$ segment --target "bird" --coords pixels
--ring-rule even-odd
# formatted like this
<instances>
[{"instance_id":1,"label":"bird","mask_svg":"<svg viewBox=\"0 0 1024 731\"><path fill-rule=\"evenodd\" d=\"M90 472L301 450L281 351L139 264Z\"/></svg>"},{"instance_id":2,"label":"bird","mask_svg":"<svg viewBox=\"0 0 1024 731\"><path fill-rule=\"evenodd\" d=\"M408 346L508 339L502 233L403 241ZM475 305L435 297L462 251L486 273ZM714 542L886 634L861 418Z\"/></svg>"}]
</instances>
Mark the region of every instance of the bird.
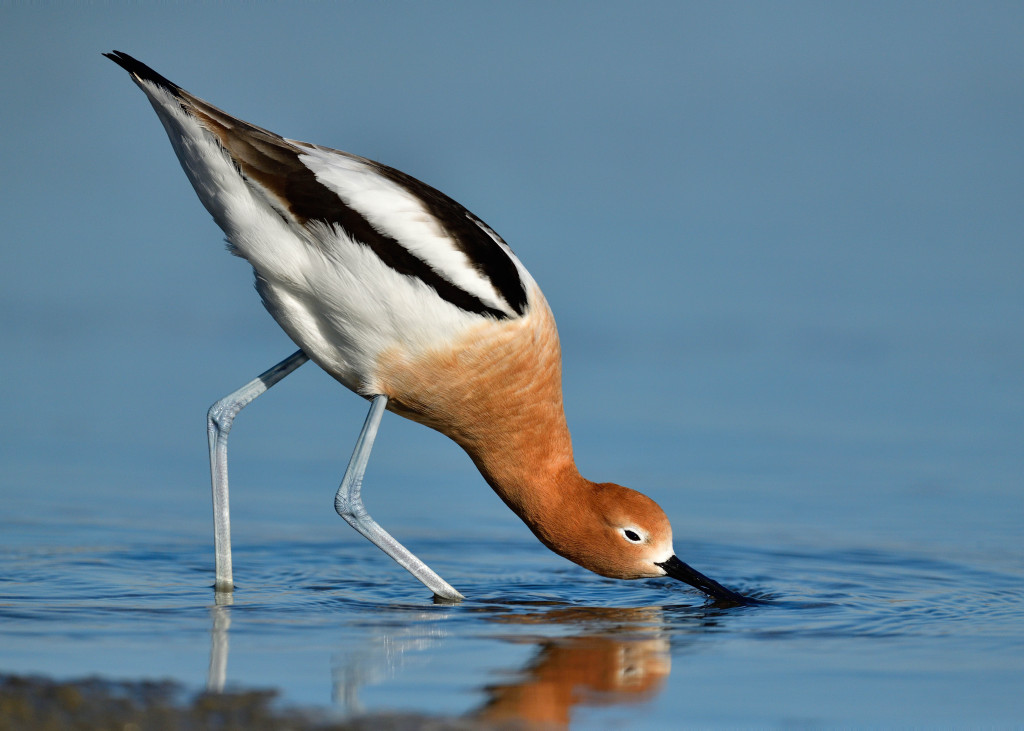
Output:
<instances>
[{"instance_id":1,"label":"bird","mask_svg":"<svg viewBox=\"0 0 1024 731\"><path fill-rule=\"evenodd\" d=\"M750 600L697 571L675 556L670 520L654 500L624 485L588 481L577 469L563 405L560 343L553 314L540 288L506 242L483 221L444 193L395 168L346 152L283 137L232 116L187 91L123 51L102 54L123 68L151 102L198 197L223 231L230 251L252 265L256 289L267 311L300 349L209 408L207 416L215 526L216 592L233 591L226 443L234 420L243 407L309 360L371 404L334 502L337 513L420 581L441 601L458 602L465 597L397 541L366 512L361 495L364 471L385 409L441 432L462 448L497 495L549 550L599 575L619 579L671 577L699 589L717 603L744 604Z\"/></svg>"}]
</instances>

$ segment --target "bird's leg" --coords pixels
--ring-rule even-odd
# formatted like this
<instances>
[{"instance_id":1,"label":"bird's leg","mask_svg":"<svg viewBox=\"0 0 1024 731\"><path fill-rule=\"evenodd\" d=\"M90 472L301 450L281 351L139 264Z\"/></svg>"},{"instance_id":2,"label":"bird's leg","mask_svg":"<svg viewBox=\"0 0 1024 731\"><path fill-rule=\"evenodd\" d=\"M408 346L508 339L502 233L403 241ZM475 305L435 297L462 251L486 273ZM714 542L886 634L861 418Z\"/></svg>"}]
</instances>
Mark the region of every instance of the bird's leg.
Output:
<instances>
[{"instance_id":1,"label":"bird's leg","mask_svg":"<svg viewBox=\"0 0 1024 731\"><path fill-rule=\"evenodd\" d=\"M438 597L450 601L461 601L464 597L424 563L403 546L370 517L363 505L361 498L361 486L371 450L387 401L387 395L378 395L373 397L370 408L342 481L335 498L335 509L350 525L412 574Z\"/></svg>"},{"instance_id":2,"label":"bird's leg","mask_svg":"<svg viewBox=\"0 0 1024 731\"><path fill-rule=\"evenodd\" d=\"M216 569L215 590L219 592L229 592L233 590L228 489L227 450L228 436L235 418L245 406L307 361L308 357L301 349L294 353L241 388L219 400L210 407L207 417L212 486L215 535Z\"/></svg>"}]
</instances>

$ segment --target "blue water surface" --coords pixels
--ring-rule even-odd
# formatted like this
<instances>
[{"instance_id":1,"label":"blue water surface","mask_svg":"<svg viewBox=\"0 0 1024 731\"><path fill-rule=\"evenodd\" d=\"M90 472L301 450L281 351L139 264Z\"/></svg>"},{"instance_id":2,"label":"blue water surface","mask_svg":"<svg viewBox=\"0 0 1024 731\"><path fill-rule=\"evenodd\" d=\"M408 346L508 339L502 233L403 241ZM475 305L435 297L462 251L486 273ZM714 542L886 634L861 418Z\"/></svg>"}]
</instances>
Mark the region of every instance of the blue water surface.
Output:
<instances>
[{"instance_id":1,"label":"blue water surface","mask_svg":"<svg viewBox=\"0 0 1024 731\"><path fill-rule=\"evenodd\" d=\"M388 712L598 728L672 728L682 726L1020 725L1024 709L1024 269L1024 45L1024 13L1017 5L736 5L719 9L687 4L458 6L351 4L305 7L5 7L0 37L3 265L0 269L0 456L0 674L174 680L187 690L274 689L278 702L342 718ZM749 607L718 607L679 582L603 580L548 552L488 489L466 456L443 436L386 414L363 489L369 512L468 598L446 606L337 518L331 502L367 406L309 364L242 412L231 438L235 594L215 595L204 409L295 349L260 307L245 264L223 253L220 234L189 188L152 110L122 71L98 55L117 47L216 104L272 130L383 160L446 190L503 234L545 290L562 332L566 406L580 470L591 479L619 481L653 496L672 518L679 557L726 585L764 600Z\"/></svg>"}]
</instances>

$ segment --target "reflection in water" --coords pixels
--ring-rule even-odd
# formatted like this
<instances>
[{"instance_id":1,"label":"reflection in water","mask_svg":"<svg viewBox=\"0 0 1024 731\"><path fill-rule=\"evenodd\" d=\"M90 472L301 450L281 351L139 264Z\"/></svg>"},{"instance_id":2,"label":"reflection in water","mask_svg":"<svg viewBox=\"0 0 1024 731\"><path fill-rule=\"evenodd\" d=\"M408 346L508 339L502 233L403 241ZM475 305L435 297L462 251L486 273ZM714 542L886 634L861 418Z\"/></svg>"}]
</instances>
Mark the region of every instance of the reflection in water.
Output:
<instances>
[{"instance_id":1,"label":"reflection in water","mask_svg":"<svg viewBox=\"0 0 1024 731\"><path fill-rule=\"evenodd\" d=\"M645 702L657 696L672 667L661 608L582 608L578 607L528 615L510 614L496 617L495 621L513 624L566 624L579 627L582 631L569 637L516 637L514 641L535 643L540 648L515 681L487 687L488 701L472 716L476 719L497 722L513 721L558 726L568 725L575 706L610 705Z\"/></svg>"},{"instance_id":2,"label":"reflection in water","mask_svg":"<svg viewBox=\"0 0 1024 731\"><path fill-rule=\"evenodd\" d=\"M222 692L225 686L227 669L228 647L228 632L231 622L229 607L233 604L233 594L229 592L215 592L215 605L209 609L212 619L210 657L206 687L209 692Z\"/></svg>"},{"instance_id":3,"label":"reflection in water","mask_svg":"<svg viewBox=\"0 0 1024 731\"><path fill-rule=\"evenodd\" d=\"M641 703L651 701L661 690L671 670L668 622L678 627L680 617L666 618L666 610L659 607L631 608L546 607L540 611L519 611L532 605L505 605L509 610L477 617L509 629L494 638L511 643L536 645L537 650L525 666L500 673L511 680L481 686L488 700L468 715L473 720L566 726L577 707ZM447 636L443 623L459 615L425 611L403 617L403 622L390 626L379 626L361 646L337 656L332 671L334 701L345 715L366 713L359 701L359 688L396 676L409 656L438 644ZM222 692L226 679L230 603L230 598L210 609L212 618L210 665L207 690ZM712 617L699 616L694 630L716 622Z\"/></svg>"},{"instance_id":4,"label":"reflection in water","mask_svg":"<svg viewBox=\"0 0 1024 731\"><path fill-rule=\"evenodd\" d=\"M358 647L335 656L332 669L333 701L344 715L362 714L366 710L359 701L358 692L361 687L377 683L397 675L409 654L423 651L437 644L447 634L439 624L449 618L448 614L429 612L420 612L405 616L402 626L379 627Z\"/></svg>"},{"instance_id":5,"label":"reflection in water","mask_svg":"<svg viewBox=\"0 0 1024 731\"><path fill-rule=\"evenodd\" d=\"M541 642L538 654L516 682L488 687L489 702L473 717L490 721L524 721L532 723L568 724L574 705L613 705L648 701L658 693L671 668L667 639L637 639L619 640L608 637L575 637Z\"/></svg>"}]
</instances>

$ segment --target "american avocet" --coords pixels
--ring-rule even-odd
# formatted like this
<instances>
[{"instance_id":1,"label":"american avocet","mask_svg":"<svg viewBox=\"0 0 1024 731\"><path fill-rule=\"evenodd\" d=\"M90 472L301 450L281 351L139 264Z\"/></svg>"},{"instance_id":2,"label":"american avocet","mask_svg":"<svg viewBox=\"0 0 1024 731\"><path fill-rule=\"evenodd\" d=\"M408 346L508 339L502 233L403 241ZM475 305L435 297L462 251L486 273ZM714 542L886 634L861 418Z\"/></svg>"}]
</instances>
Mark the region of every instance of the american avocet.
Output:
<instances>
[{"instance_id":1,"label":"american avocet","mask_svg":"<svg viewBox=\"0 0 1024 731\"><path fill-rule=\"evenodd\" d=\"M562 404L560 347L553 316L537 284L504 241L482 221L443 193L393 168L348 153L285 138L235 118L191 94L128 55L117 51L105 55L126 70L151 102L196 193L226 235L231 251L251 263L264 306L301 349L210 408L208 418L215 525L216 589L232 590L226 441L234 418L245 405L310 359L351 390L372 402L334 503L343 518L441 598L458 601L464 597L384 530L366 513L359 494L368 458L384 408L440 431L464 448L495 492L552 551L602 576L625 579L671 576L726 602L744 602L744 598L688 566L674 555L671 526L662 509L646 495L612 483L594 483L583 478L576 468Z\"/></svg>"}]
</instances>

